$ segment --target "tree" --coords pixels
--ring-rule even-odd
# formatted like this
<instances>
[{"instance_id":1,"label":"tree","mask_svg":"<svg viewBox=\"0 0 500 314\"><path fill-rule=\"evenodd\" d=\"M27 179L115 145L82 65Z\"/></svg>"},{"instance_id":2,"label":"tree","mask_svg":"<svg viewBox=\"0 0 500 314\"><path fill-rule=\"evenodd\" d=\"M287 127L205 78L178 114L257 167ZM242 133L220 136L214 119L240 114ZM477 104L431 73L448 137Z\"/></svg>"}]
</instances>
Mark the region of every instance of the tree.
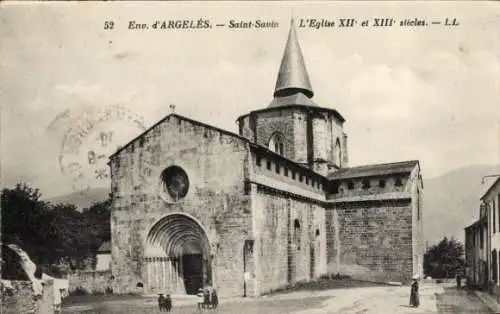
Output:
<instances>
[{"instance_id":1,"label":"tree","mask_svg":"<svg viewBox=\"0 0 500 314\"><path fill-rule=\"evenodd\" d=\"M424 274L433 278L454 278L459 270L465 266L464 253L465 252L464 245L459 241L453 238L449 239L445 236L438 244L428 248L424 256Z\"/></svg>"},{"instance_id":2,"label":"tree","mask_svg":"<svg viewBox=\"0 0 500 314\"><path fill-rule=\"evenodd\" d=\"M84 260L95 257L96 252L103 241L110 241L110 200L94 204L80 213L74 205L62 204L53 205L47 202L40 201L41 192L22 183L17 185L12 189L3 189L1 194L2 226L2 243L7 244L16 244L23 248L33 261L42 268L44 272L50 274L53 266L63 263L67 263L71 269L81 269L84 265ZM3 260L9 258L7 250L2 250Z\"/></svg>"}]
</instances>

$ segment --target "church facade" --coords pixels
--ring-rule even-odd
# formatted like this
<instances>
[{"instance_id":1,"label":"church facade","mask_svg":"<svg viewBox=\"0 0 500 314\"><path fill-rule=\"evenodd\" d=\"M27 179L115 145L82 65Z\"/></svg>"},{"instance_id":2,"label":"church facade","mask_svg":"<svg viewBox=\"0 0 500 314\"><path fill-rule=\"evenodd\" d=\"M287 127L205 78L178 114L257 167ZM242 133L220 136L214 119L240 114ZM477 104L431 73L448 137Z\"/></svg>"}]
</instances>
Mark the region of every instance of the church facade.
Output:
<instances>
[{"instance_id":1,"label":"church facade","mask_svg":"<svg viewBox=\"0 0 500 314\"><path fill-rule=\"evenodd\" d=\"M147 293L192 294L206 284L216 287L221 296L256 296L296 282L313 280L325 274L340 274L366 280L407 282L414 274L422 275L423 252L421 195L423 188L418 160L353 167L348 166L348 138L343 129L344 117L334 109L319 106L312 99L314 95L293 24L286 45L272 101L268 107L238 117L239 135L175 114L170 114L116 152L110 158L112 198L111 223L111 267L115 283L114 291L120 293L132 292L139 286Z\"/></svg>"}]
</instances>

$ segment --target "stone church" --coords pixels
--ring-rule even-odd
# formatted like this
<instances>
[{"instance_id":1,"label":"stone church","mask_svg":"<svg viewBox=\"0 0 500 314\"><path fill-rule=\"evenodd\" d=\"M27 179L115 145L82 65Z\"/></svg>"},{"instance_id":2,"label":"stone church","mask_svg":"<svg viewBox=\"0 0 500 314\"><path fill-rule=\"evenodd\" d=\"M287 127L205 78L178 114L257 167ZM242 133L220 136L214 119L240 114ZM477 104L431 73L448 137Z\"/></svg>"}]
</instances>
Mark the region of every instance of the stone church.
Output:
<instances>
[{"instance_id":1,"label":"stone church","mask_svg":"<svg viewBox=\"0 0 500 314\"><path fill-rule=\"evenodd\" d=\"M111 223L112 240L111 251L115 293L135 292L138 286L146 293L192 294L206 284L216 287L221 296L256 296L296 282L310 281L327 274L340 274L366 280L407 282L415 274L422 274L423 250L421 197L423 187L418 160L348 167L348 137L343 130L344 118L337 110L316 104L295 28L292 23L279 70L274 94L268 106L238 117L239 135L172 113L120 149L110 157L112 198Z\"/></svg>"}]
</instances>

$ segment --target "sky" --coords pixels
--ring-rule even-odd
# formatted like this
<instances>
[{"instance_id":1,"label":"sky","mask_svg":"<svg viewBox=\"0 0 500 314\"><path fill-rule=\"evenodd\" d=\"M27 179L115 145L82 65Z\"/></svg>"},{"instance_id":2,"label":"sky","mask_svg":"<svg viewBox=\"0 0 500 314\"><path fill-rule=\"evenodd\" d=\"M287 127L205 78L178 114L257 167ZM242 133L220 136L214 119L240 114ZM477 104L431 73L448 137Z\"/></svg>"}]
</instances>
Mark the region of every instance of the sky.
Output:
<instances>
[{"instance_id":1,"label":"sky","mask_svg":"<svg viewBox=\"0 0 500 314\"><path fill-rule=\"evenodd\" d=\"M62 155L70 132L82 121L82 113L98 115L108 108L118 108L141 121L135 124L127 119L105 122L99 130L115 131L115 138L109 147L101 148L101 153L108 155L170 113L170 105L175 104L175 113L237 133L236 118L250 111L267 107L271 100L291 19L327 19L354 18L358 21L377 18L442 20L456 18L460 25L454 27L439 25L412 27L297 28L297 32L315 95L313 99L318 105L337 109L346 119L344 128L349 137L349 161L351 166L375 163L419 159L424 179L438 176L457 168L475 164L500 164L499 62L500 58L500 4L492 2L305 2L127 2L93 3L3 3L0 13L1 182L3 186L12 186L21 180L39 189L46 198L66 194L75 190L66 172L70 159ZM209 29L127 30L130 20L151 25L155 20L208 20L213 24L228 24L230 20L242 21L261 20L278 22L280 27L263 29L233 29L215 26ZM97 142L97 133L87 137L81 148L82 153ZM92 187L108 187L110 180L94 180L89 176L87 184ZM113 29L104 30L105 21L114 21Z\"/></svg>"}]
</instances>

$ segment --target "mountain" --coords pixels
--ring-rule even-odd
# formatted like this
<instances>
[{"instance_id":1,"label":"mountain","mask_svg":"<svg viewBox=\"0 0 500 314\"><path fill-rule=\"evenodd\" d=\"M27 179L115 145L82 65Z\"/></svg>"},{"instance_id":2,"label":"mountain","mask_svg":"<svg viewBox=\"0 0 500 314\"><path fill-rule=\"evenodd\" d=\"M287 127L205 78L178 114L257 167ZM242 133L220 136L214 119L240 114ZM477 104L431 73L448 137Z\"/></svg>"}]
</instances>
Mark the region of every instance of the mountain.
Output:
<instances>
[{"instance_id":1,"label":"mountain","mask_svg":"<svg viewBox=\"0 0 500 314\"><path fill-rule=\"evenodd\" d=\"M435 244L445 236L454 237L460 241L464 241L464 228L478 218L480 198L496 178L485 180L484 184L481 183L483 176L491 174L500 174L500 166L486 165L474 165L457 169L436 178L424 179L423 210L424 236L429 245ZM107 200L110 190L105 188L93 188L84 193L78 192L52 198L46 200L54 204L61 203L74 204L80 209L87 208L94 203Z\"/></svg>"},{"instance_id":2,"label":"mountain","mask_svg":"<svg viewBox=\"0 0 500 314\"><path fill-rule=\"evenodd\" d=\"M84 192L75 192L65 195L55 197L44 200L53 204L57 204L61 203L68 204L72 204L76 206L79 210L90 207L92 204L106 200L109 196L110 190L106 188L92 188Z\"/></svg>"},{"instance_id":3,"label":"mountain","mask_svg":"<svg viewBox=\"0 0 500 314\"><path fill-rule=\"evenodd\" d=\"M454 170L441 176L424 180L423 209L424 236L429 245L435 244L445 236L450 237L454 237L463 242L465 237L464 232L464 228L472 223L478 218L480 198L486 191L496 178L485 179L483 184L482 181L483 176L493 174L500 174L500 165L473 165Z\"/></svg>"}]
</instances>

